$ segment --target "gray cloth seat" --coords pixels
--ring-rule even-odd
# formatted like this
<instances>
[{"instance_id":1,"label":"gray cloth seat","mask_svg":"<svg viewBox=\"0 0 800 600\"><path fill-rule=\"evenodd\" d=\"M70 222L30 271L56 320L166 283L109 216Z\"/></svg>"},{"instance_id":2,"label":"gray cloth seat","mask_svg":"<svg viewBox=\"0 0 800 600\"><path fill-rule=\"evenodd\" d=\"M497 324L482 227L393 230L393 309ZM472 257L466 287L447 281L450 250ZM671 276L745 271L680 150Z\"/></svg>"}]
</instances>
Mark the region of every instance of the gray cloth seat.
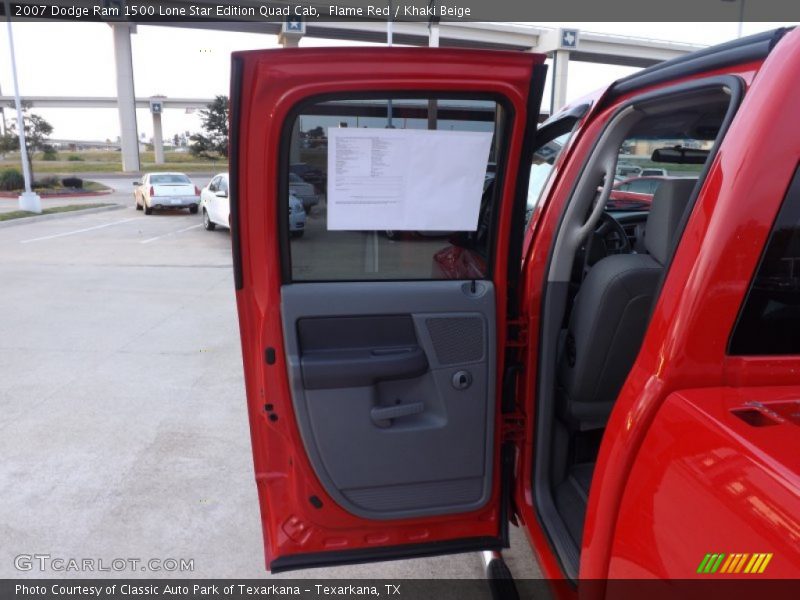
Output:
<instances>
[{"instance_id":1,"label":"gray cloth seat","mask_svg":"<svg viewBox=\"0 0 800 600\"><path fill-rule=\"evenodd\" d=\"M696 183L695 179L664 180L656 190L646 224L644 244L648 254L611 255L602 259L592 268L583 282L574 303L567 330L563 335L557 377L560 415L573 429L586 430L604 427L618 394L639 351L646 329L652 305L682 217Z\"/></svg>"}]
</instances>

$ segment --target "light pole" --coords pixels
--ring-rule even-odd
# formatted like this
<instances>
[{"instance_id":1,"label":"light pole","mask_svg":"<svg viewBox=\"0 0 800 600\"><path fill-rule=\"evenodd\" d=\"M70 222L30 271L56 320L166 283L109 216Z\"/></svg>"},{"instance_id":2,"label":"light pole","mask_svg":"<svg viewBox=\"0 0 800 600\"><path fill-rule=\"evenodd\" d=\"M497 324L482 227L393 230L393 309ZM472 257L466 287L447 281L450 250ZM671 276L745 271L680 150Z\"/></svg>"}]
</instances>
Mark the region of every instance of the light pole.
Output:
<instances>
[{"instance_id":1,"label":"light pole","mask_svg":"<svg viewBox=\"0 0 800 600\"><path fill-rule=\"evenodd\" d=\"M6 128L4 108L1 104L0 107L0 136L5 137L7 133ZM2 91L0 88L0 95L2 95Z\"/></svg>"},{"instance_id":2,"label":"light pole","mask_svg":"<svg viewBox=\"0 0 800 600\"><path fill-rule=\"evenodd\" d=\"M4 0L4 6L7 19L7 25L10 53L12 76L14 90L18 132L20 147L20 155L23 171L25 190L19 197L19 208L29 212L42 213L41 200L38 194L32 191L32 184L25 137L24 121L18 83L11 19L11 13L9 0Z\"/></svg>"}]
</instances>

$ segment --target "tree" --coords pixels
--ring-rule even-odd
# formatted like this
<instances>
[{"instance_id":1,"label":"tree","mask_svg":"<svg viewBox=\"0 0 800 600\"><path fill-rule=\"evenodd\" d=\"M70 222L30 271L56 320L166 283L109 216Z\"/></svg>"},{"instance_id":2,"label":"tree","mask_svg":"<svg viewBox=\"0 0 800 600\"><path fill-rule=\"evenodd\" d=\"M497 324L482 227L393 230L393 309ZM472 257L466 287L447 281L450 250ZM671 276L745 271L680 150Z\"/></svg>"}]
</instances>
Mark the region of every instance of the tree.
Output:
<instances>
[{"instance_id":1,"label":"tree","mask_svg":"<svg viewBox=\"0 0 800 600\"><path fill-rule=\"evenodd\" d=\"M33 154L37 151L46 151L52 148L48 142L49 137L53 130L52 125L39 115L27 113L30 107L30 103L23 101L22 106L23 125L26 142L26 153L30 167L31 177L33 180ZM17 131L17 124L15 120L8 128L8 133L0 143L3 149L8 150L19 148L19 137Z\"/></svg>"},{"instance_id":2,"label":"tree","mask_svg":"<svg viewBox=\"0 0 800 600\"><path fill-rule=\"evenodd\" d=\"M190 136L192 154L196 156L213 159L228 156L228 127L229 105L228 96L219 95L204 109L199 112L202 120L203 133L194 134Z\"/></svg>"}]
</instances>

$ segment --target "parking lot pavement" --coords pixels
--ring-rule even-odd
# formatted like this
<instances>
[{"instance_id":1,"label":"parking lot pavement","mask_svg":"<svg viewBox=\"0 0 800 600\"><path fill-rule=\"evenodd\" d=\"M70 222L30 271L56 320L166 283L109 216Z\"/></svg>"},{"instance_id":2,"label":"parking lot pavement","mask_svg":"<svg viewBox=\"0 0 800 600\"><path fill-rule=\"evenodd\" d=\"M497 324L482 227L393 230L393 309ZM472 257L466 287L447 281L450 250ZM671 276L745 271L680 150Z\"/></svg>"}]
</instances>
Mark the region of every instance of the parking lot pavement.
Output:
<instances>
[{"instance_id":1,"label":"parking lot pavement","mask_svg":"<svg viewBox=\"0 0 800 600\"><path fill-rule=\"evenodd\" d=\"M203 231L199 216L177 211L146 216L131 205L123 209L26 224L0 231L0 279L3 283L0 305L0 359L3 375L0 385L0 541L0 577L39 576L162 576L170 574L142 572L103 573L19 572L14 565L15 555L44 553L53 557L103 559L107 564L115 558L194 559L194 572L174 575L196 577L263 577L264 572L259 513L253 474L227 230ZM289 574L285 577L482 577L481 563L477 553ZM506 556L518 578L539 574L520 532L512 527L512 549Z\"/></svg>"}]
</instances>

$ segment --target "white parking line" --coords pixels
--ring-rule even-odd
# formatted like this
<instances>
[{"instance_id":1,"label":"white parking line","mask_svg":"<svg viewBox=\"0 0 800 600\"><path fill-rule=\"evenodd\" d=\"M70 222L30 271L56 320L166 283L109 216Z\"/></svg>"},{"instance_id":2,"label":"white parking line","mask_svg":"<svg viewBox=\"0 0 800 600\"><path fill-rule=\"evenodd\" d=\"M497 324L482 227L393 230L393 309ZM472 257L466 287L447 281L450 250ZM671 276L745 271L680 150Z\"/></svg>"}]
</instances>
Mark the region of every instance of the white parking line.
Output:
<instances>
[{"instance_id":1,"label":"white parking line","mask_svg":"<svg viewBox=\"0 0 800 600\"><path fill-rule=\"evenodd\" d=\"M130 218L81 229L45 236L25 240L21 240L20 243L28 243L52 239L61 237L68 236L90 231L112 226L120 224L134 220L139 217Z\"/></svg>"},{"instance_id":2,"label":"white parking line","mask_svg":"<svg viewBox=\"0 0 800 600\"><path fill-rule=\"evenodd\" d=\"M144 240L140 241L141 244L146 244L167 237L174 235L194 229L201 227L201 224L197 224L178 230L170 232Z\"/></svg>"}]
</instances>

